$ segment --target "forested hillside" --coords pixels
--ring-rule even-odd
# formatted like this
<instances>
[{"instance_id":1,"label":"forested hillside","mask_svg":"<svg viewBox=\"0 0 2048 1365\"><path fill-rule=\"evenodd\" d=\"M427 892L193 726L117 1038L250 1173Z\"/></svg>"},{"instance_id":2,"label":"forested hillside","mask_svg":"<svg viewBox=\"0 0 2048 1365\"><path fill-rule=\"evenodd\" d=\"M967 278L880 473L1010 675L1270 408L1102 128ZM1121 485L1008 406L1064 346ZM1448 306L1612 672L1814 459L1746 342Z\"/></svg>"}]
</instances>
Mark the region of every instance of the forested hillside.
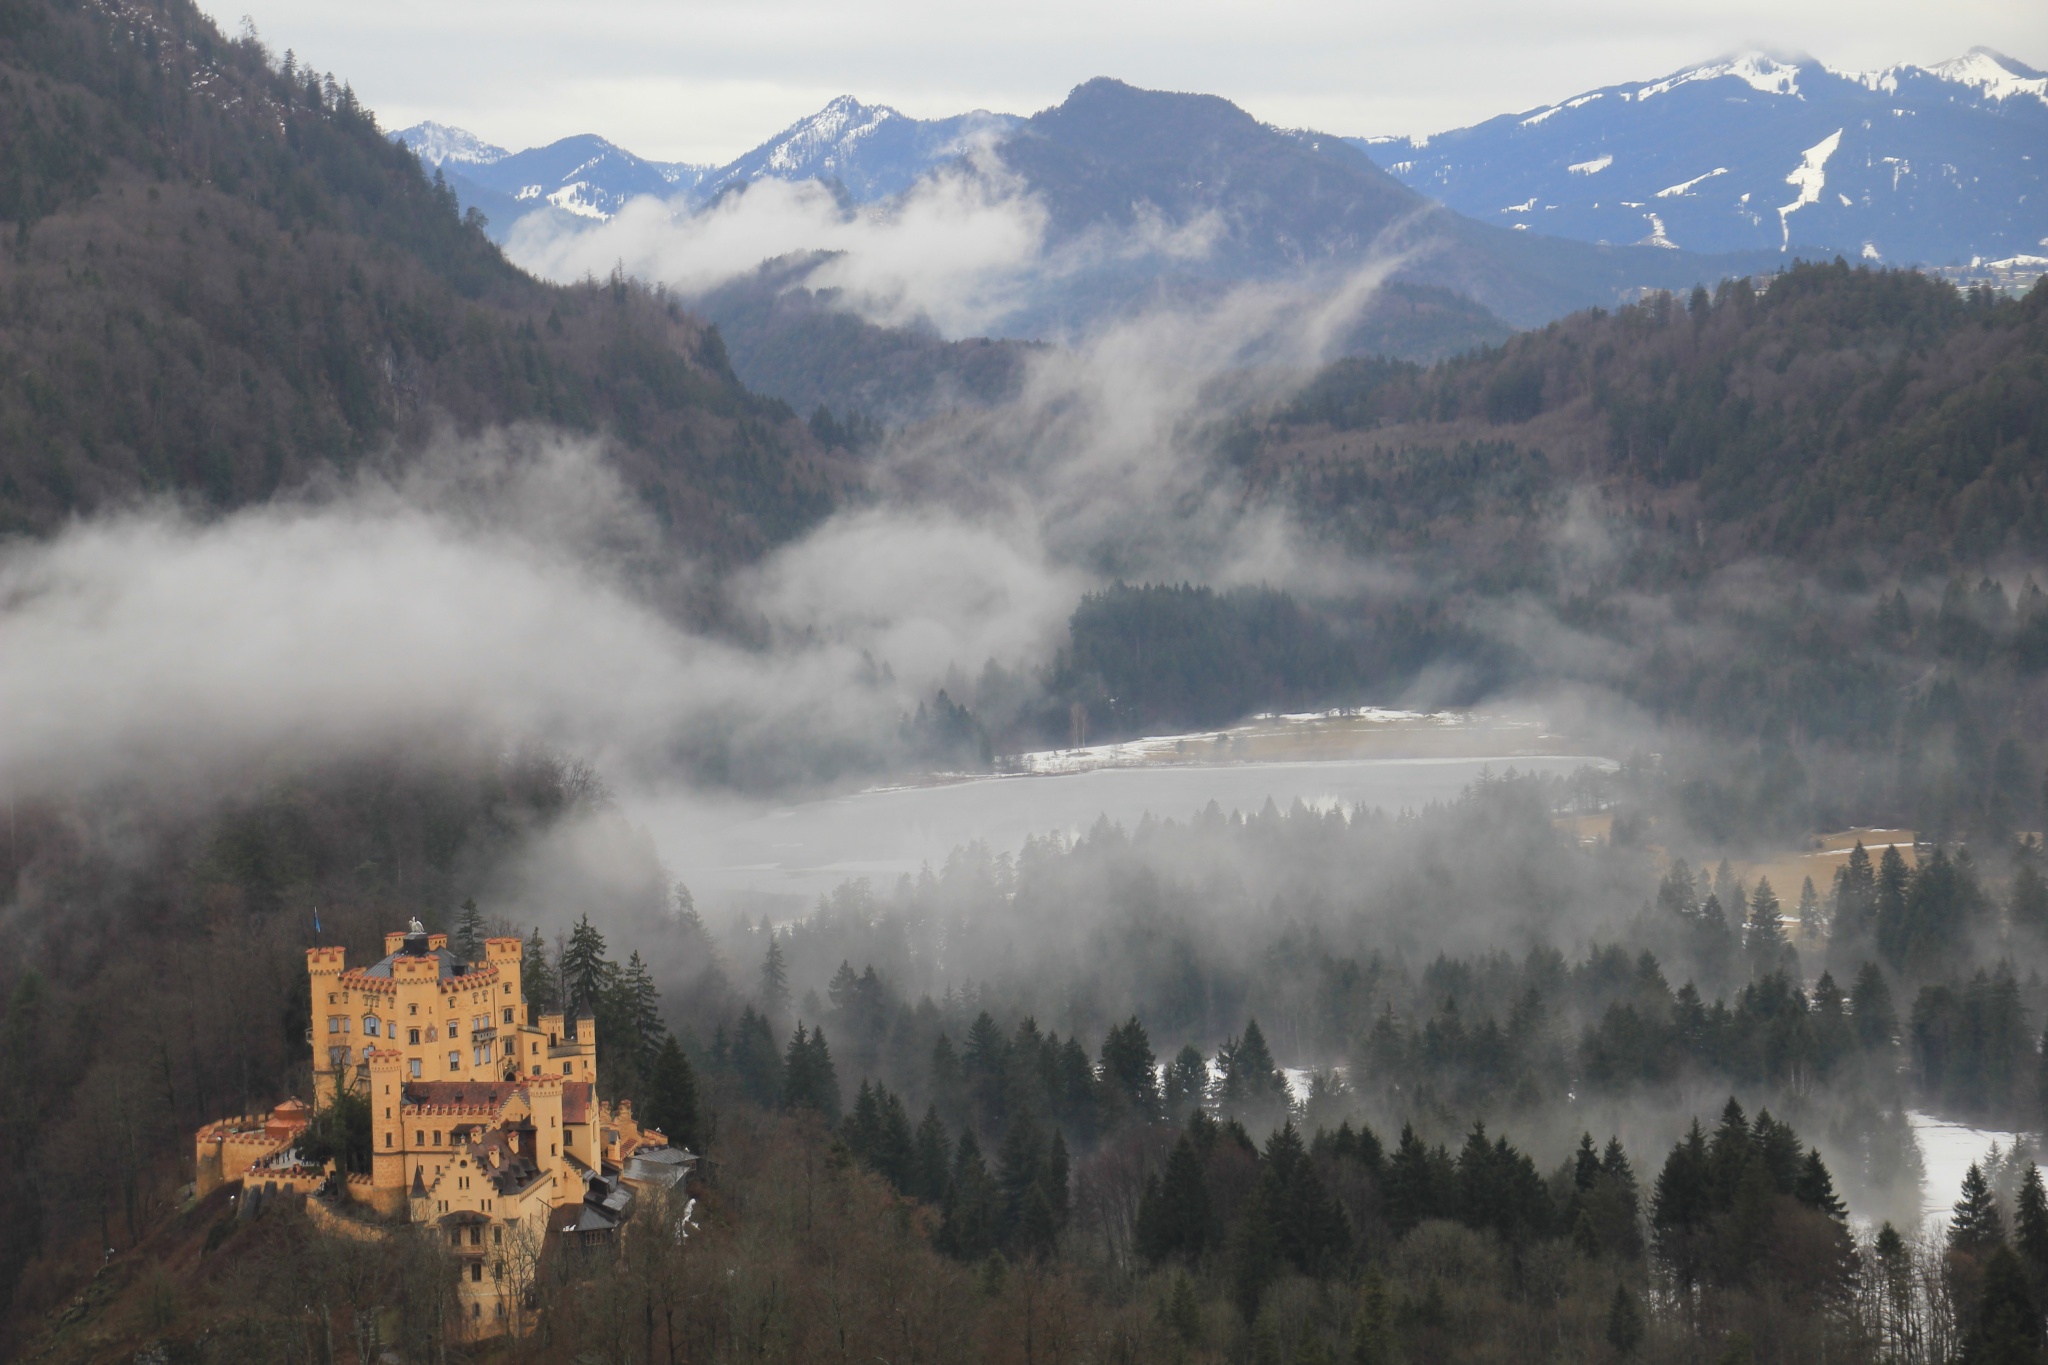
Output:
<instances>
[{"instance_id":1,"label":"forested hillside","mask_svg":"<svg viewBox=\"0 0 2048 1365\"><path fill-rule=\"evenodd\" d=\"M1652 584L1756 554L1785 554L1834 571L1938 572L2048 551L2048 496L2037 474L2048 456L2048 290L2017 299L1954 287L1915 273L1835 264L1801 264L1756 284L1737 280L1681 298L1660 294L1613 313L1595 309L1429 370L1367 360L1339 361L1258 433L1248 457L1257 480L1283 489L1367 550L1413 546L1416 531L1507 515L1584 485L1626 512L1656 556L1639 564Z\"/></svg>"},{"instance_id":2,"label":"forested hillside","mask_svg":"<svg viewBox=\"0 0 2048 1365\"><path fill-rule=\"evenodd\" d=\"M666 299L630 284L545 287L513 268L406 150L388 144L347 87L268 52L250 35L231 42L185 0L12 0L0 31L0 211L11 225L0 263L0 530L46 530L68 515L166 493L218 507L241 505L382 455L404 459L440 431L531 419L610 438L627 482L691 546L730 557L756 551L822 516L843 481L835 461L781 405L749 396L733 378L717 336Z\"/></svg>"}]
</instances>

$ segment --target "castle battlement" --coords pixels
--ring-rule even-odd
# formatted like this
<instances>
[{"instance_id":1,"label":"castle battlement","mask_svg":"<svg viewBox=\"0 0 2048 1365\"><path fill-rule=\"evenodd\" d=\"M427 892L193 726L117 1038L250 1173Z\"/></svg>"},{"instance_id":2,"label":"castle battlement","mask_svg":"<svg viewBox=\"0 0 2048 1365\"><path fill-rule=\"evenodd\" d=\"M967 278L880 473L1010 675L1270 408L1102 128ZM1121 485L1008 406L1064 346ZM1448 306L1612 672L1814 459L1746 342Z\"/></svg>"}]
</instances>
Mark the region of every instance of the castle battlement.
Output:
<instances>
[{"instance_id":1,"label":"castle battlement","mask_svg":"<svg viewBox=\"0 0 2048 1365\"><path fill-rule=\"evenodd\" d=\"M404 931L385 935L383 959L351 969L342 946L307 949L315 1094L321 1100L351 1090L368 1103L371 1117L370 1174L333 1172L328 1188L391 1217L446 1225L489 1224L505 1231L546 1225L556 1209L584 1203L589 1181L617 1190L620 1168L639 1150L666 1142L633 1122L630 1102L607 1104L596 1093L597 1041L594 1019L569 1020L557 1009L533 1023L522 980L524 941L511 935L485 940L481 961L465 961L416 920ZM294 1099L265 1114L242 1115L210 1123L194 1136L201 1181L216 1184L285 1168L313 1112ZM462 1282L461 1296L475 1336L510 1328L526 1309L495 1278ZM496 1238L473 1246L497 1248Z\"/></svg>"}]
</instances>

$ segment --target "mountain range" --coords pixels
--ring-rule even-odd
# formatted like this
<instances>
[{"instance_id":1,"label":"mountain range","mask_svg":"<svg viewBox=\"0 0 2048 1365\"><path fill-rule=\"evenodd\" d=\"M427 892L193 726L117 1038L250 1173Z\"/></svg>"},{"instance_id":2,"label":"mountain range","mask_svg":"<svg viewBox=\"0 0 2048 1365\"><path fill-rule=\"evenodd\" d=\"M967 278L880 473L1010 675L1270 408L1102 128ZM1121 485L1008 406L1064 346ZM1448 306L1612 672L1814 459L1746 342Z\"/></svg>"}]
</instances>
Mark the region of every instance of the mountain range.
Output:
<instances>
[{"instance_id":1,"label":"mountain range","mask_svg":"<svg viewBox=\"0 0 2048 1365\"><path fill-rule=\"evenodd\" d=\"M1582 240L1629 242L1713 252L1757 250L1846 256L1889 263L1959 265L2048 252L2048 75L1983 47L1953 61L1859 73L1833 70L1811 59L1749 54L1701 65L1653 81L1616 85L1436 136L1356 140L1403 183L1481 221Z\"/></svg>"},{"instance_id":2,"label":"mountain range","mask_svg":"<svg viewBox=\"0 0 2048 1365\"><path fill-rule=\"evenodd\" d=\"M1981 46L1950 62L1839 72L1809 58L1742 53L1650 79L1580 93L1553 103L1429 137L1345 138L1404 185L1480 223L1596 244L1635 244L1712 253L1761 251L1949 266L2030 256L2048 247L2048 74ZM1034 121L985 111L926 121L844 95L721 167L649 161L588 134L515 154L459 130L425 122L392 135L442 170L464 205L481 208L501 242L518 219L538 211L601 221L637 194L700 203L760 178L828 180L854 205L890 198L976 143L1003 144ZM1311 143L1338 140L1294 132Z\"/></svg>"}]
</instances>

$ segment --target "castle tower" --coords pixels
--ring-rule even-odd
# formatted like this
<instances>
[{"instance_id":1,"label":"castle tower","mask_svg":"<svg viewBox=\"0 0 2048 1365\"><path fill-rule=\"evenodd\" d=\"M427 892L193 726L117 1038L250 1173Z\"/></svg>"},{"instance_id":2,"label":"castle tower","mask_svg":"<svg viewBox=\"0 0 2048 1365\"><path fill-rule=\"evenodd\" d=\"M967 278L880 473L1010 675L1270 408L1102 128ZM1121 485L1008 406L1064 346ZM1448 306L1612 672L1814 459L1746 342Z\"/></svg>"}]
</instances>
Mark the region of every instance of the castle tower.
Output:
<instances>
[{"instance_id":1,"label":"castle tower","mask_svg":"<svg viewBox=\"0 0 2048 1365\"><path fill-rule=\"evenodd\" d=\"M533 1157L536 1167L544 1174L553 1176L559 1193L567 1167L562 1157L564 1138L562 1080L556 1073L526 1078L531 1121L535 1130L535 1150Z\"/></svg>"},{"instance_id":2,"label":"castle tower","mask_svg":"<svg viewBox=\"0 0 2048 1365\"><path fill-rule=\"evenodd\" d=\"M396 1048L381 1048L370 1054L368 1099L371 1106L372 1142L372 1184L379 1190L402 1190L405 1182L405 1142L403 1126L404 1054Z\"/></svg>"},{"instance_id":3,"label":"castle tower","mask_svg":"<svg viewBox=\"0 0 2048 1365\"><path fill-rule=\"evenodd\" d=\"M336 1091L336 1078L339 1074L344 1085L352 1075L354 1036L350 1012L340 996L339 979L345 969L346 948L336 946L307 949L307 969L309 974L311 1043L315 1106L332 1099Z\"/></svg>"},{"instance_id":4,"label":"castle tower","mask_svg":"<svg viewBox=\"0 0 2048 1365\"><path fill-rule=\"evenodd\" d=\"M495 989L491 1017L499 1042L495 1053L500 1060L511 1059L521 1072L527 1069L516 1056L519 1038L518 1029L526 1020L523 990L523 941L514 936L487 939L484 944L486 964L496 969L498 984Z\"/></svg>"}]
</instances>

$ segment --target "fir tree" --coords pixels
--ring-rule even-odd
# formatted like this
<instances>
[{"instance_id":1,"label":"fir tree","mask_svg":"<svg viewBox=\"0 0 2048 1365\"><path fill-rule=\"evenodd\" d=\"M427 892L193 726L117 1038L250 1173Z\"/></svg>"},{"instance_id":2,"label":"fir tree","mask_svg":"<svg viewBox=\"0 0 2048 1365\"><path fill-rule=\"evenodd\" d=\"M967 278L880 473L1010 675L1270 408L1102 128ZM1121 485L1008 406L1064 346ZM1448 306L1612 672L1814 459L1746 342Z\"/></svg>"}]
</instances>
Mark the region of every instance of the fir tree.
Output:
<instances>
[{"instance_id":1,"label":"fir tree","mask_svg":"<svg viewBox=\"0 0 2048 1365\"><path fill-rule=\"evenodd\" d=\"M1249 1020L1242 1038L1230 1039L1219 1052L1218 1063L1222 1074L1220 1095L1226 1107L1246 1106L1264 1108L1285 1100L1288 1094L1286 1078L1275 1063L1256 1018Z\"/></svg>"},{"instance_id":2,"label":"fir tree","mask_svg":"<svg viewBox=\"0 0 2048 1365\"><path fill-rule=\"evenodd\" d=\"M1835 1193L1831 1178L1818 1149L1814 1148L1807 1151L1792 1193L1801 1203L1839 1221L1846 1220L1847 1208Z\"/></svg>"},{"instance_id":3,"label":"fir tree","mask_svg":"<svg viewBox=\"0 0 2048 1365\"><path fill-rule=\"evenodd\" d=\"M473 897L465 899L460 907L454 932L451 936L451 946L460 959L467 962L481 961L485 954L484 941L487 934L482 916Z\"/></svg>"},{"instance_id":4,"label":"fir tree","mask_svg":"<svg viewBox=\"0 0 2048 1365\"><path fill-rule=\"evenodd\" d=\"M1351 1365L1393 1365L1392 1315L1385 1281L1375 1265L1368 1269L1361 1289L1352 1332Z\"/></svg>"},{"instance_id":5,"label":"fir tree","mask_svg":"<svg viewBox=\"0 0 2048 1365\"><path fill-rule=\"evenodd\" d=\"M1183 1047L1166 1070L1163 1099L1169 1117L1178 1121L1192 1109L1198 1109L1206 1102L1208 1083L1207 1059L1191 1043Z\"/></svg>"},{"instance_id":6,"label":"fir tree","mask_svg":"<svg viewBox=\"0 0 2048 1365\"><path fill-rule=\"evenodd\" d=\"M937 1241L940 1249L961 1260L971 1262L983 1259L995 1250L1000 1194L983 1161L971 1130L961 1134L955 1153Z\"/></svg>"},{"instance_id":7,"label":"fir tree","mask_svg":"<svg viewBox=\"0 0 2048 1365\"><path fill-rule=\"evenodd\" d=\"M650 1070L667 1034L659 1009L659 992L636 949L630 956L619 981L620 1010L629 1031L626 1041L645 1071Z\"/></svg>"},{"instance_id":8,"label":"fir tree","mask_svg":"<svg viewBox=\"0 0 2048 1365\"><path fill-rule=\"evenodd\" d=\"M1948 1244L1955 1250L1980 1257L2002 1245L2005 1237L2002 1217L1993 1194L1980 1166L1973 1162L1965 1174L1948 1232Z\"/></svg>"},{"instance_id":9,"label":"fir tree","mask_svg":"<svg viewBox=\"0 0 2048 1365\"><path fill-rule=\"evenodd\" d=\"M1963 1343L1960 1360L1965 1365L2040 1365L2043 1359L2043 1324L2028 1286L2026 1271L2012 1250L2000 1244L1991 1250L1984 1267L1983 1286L1974 1323Z\"/></svg>"},{"instance_id":10,"label":"fir tree","mask_svg":"<svg viewBox=\"0 0 2048 1365\"><path fill-rule=\"evenodd\" d=\"M836 1073L822 1027L811 1031L800 1020L784 1053L781 1094L784 1108L817 1111L828 1123L837 1124L840 1101Z\"/></svg>"},{"instance_id":11,"label":"fir tree","mask_svg":"<svg viewBox=\"0 0 2048 1365\"><path fill-rule=\"evenodd\" d=\"M784 1064L768 1020L749 1005L744 1008L733 1034L730 1054L732 1068L740 1082L743 1093L756 1104L766 1107L777 1106L781 1095Z\"/></svg>"},{"instance_id":12,"label":"fir tree","mask_svg":"<svg viewBox=\"0 0 2048 1365\"><path fill-rule=\"evenodd\" d=\"M617 968L606 959L606 942L600 931L591 925L585 913L572 931L562 959L562 989L566 1010L597 1009L604 1000Z\"/></svg>"},{"instance_id":13,"label":"fir tree","mask_svg":"<svg viewBox=\"0 0 2048 1365\"><path fill-rule=\"evenodd\" d=\"M1685 1136L1674 1146L1656 1180L1652 1198L1650 1219L1657 1255L1680 1285L1689 1289L1697 1283L1704 1266L1704 1239L1714 1208L1714 1188L1706 1140L1696 1119Z\"/></svg>"},{"instance_id":14,"label":"fir tree","mask_svg":"<svg viewBox=\"0 0 2048 1365\"><path fill-rule=\"evenodd\" d=\"M948 1036L941 1032L933 1044L930 1066L930 1085L935 1109L956 1125L964 1124L968 1116L967 1095L964 1073L959 1058Z\"/></svg>"},{"instance_id":15,"label":"fir tree","mask_svg":"<svg viewBox=\"0 0 2048 1365\"><path fill-rule=\"evenodd\" d=\"M1155 1264L1174 1257L1193 1265L1212 1244L1214 1216L1203 1165L1189 1134L1184 1132L1170 1155L1162 1178L1149 1178L1140 1202L1135 1239L1140 1253Z\"/></svg>"},{"instance_id":16,"label":"fir tree","mask_svg":"<svg viewBox=\"0 0 2048 1365\"><path fill-rule=\"evenodd\" d=\"M1824 937L1827 927L1823 918L1820 898L1811 877L1807 876L1803 879L1797 910L1797 915L1802 934L1810 944L1818 943Z\"/></svg>"},{"instance_id":17,"label":"fir tree","mask_svg":"<svg viewBox=\"0 0 2048 1365\"><path fill-rule=\"evenodd\" d=\"M780 1019L789 1012L790 996L786 964L776 932L770 927L768 945L760 971L759 997L762 1013L771 1020Z\"/></svg>"},{"instance_id":18,"label":"fir tree","mask_svg":"<svg viewBox=\"0 0 2048 1365\"><path fill-rule=\"evenodd\" d=\"M1404 1234L1425 1219L1443 1216L1446 1192L1440 1190L1436 1167L1427 1148L1408 1124L1404 1124L1401 1136L1388 1166L1383 1196L1386 1219L1397 1236Z\"/></svg>"},{"instance_id":19,"label":"fir tree","mask_svg":"<svg viewBox=\"0 0 2048 1365\"><path fill-rule=\"evenodd\" d=\"M2013 879L2009 912L2012 926L2037 936L2048 937L2048 883L2029 859L2021 861Z\"/></svg>"},{"instance_id":20,"label":"fir tree","mask_svg":"<svg viewBox=\"0 0 2048 1365\"><path fill-rule=\"evenodd\" d=\"M2015 1200L2014 1244L2036 1283L2048 1283L2048 1195L2036 1163L2028 1162Z\"/></svg>"},{"instance_id":21,"label":"fir tree","mask_svg":"<svg viewBox=\"0 0 2048 1365\"><path fill-rule=\"evenodd\" d=\"M524 948L521 969L522 992L527 1003L540 1012L550 1012L561 1008L560 986L549 967L547 946L539 927L535 926Z\"/></svg>"},{"instance_id":22,"label":"fir tree","mask_svg":"<svg viewBox=\"0 0 2048 1365\"><path fill-rule=\"evenodd\" d=\"M1889 988L1882 971L1875 962L1866 962L1853 983L1849 997L1855 1031L1859 1043L1866 1049L1884 1049L1892 1046L1898 1031L1898 1022Z\"/></svg>"},{"instance_id":23,"label":"fir tree","mask_svg":"<svg viewBox=\"0 0 2048 1365\"><path fill-rule=\"evenodd\" d=\"M1159 1112L1160 1096L1157 1074L1157 1059L1145 1029L1134 1015L1123 1024L1113 1027L1105 1037L1100 1057L1102 1081L1141 1119L1150 1119Z\"/></svg>"},{"instance_id":24,"label":"fir tree","mask_svg":"<svg viewBox=\"0 0 2048 1365\"><path fill-rule=\"evenodd\" d=\"M1644 1334L1643 1316L1634 1296L1624 1284L1617 1284L1607 1318L1605 1334L1608 1343L1618 1355L1625 1358L1633 1355Z\"/></svg>"},{"instance_id":25,"label":"fir tree","mask_svg":"<svg viewBox=\"0 0 2048 1365\"><path fill-rule=\"evenodd\" d=\"M908 1192L920 1199L936 1205L944 1203L951 1160L951 1143L937 1107L933 1103L915 1133L912 1183Z\"/></svg>"},{"instance_id":26,"label":"fir tree","mask_svg":"<svg viewBox=\"0 0 2048 1365\"><path fill-rule=\"evenodd\" d=\"M700 1141L697 1088L693 1068L674 1035L666 1035L655 1054L647 1085L646 1117L650 1125L660 1130L674 1146L696 1149Z\"/></svg>"}]
</instances>

